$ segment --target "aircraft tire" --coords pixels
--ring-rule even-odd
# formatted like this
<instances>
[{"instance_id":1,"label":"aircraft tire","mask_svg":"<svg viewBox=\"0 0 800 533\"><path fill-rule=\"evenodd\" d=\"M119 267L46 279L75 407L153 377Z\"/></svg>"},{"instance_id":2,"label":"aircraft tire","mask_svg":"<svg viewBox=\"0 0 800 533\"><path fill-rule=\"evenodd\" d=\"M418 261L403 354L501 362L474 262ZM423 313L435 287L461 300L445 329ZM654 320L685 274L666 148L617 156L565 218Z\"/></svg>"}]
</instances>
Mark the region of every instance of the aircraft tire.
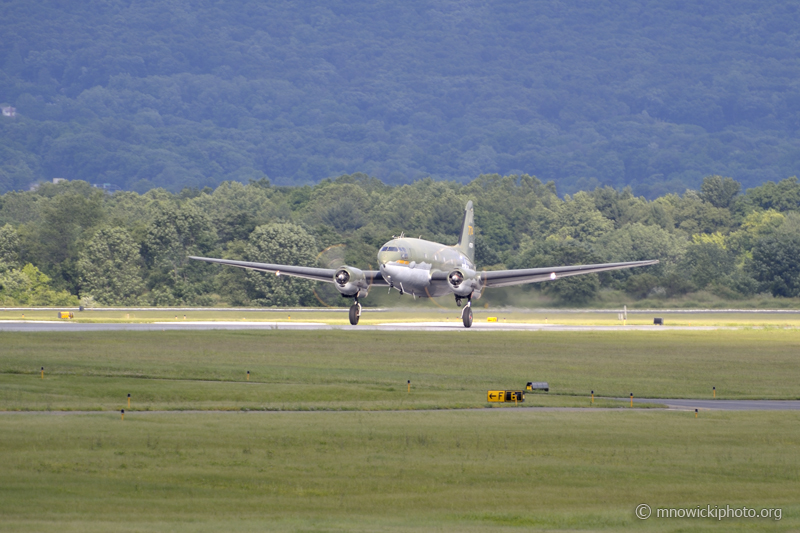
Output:
<instances>
[{"instance_id":1,"label":"aircraft tire","mask_svg":"<svg viewBox=\"0 0 800 533\"><path fill-rule=\"evenodd\" d=\"M354 304L350 307L349 314L349 318L351 325L357 325L359 321L359 319L358 306Z\"/></svg>"},{"instance_id":2,"label":"aircraft tire","mask_svg":"<svg viewBox=\"0 0 800 533\"><path fill-rule=\"evenodd\" d=\"M467 308L462 315L463 321L464 326L467 328L471 327L471 326L473 322L473 314L471 308Z\"/></svg>"}]
</instances>

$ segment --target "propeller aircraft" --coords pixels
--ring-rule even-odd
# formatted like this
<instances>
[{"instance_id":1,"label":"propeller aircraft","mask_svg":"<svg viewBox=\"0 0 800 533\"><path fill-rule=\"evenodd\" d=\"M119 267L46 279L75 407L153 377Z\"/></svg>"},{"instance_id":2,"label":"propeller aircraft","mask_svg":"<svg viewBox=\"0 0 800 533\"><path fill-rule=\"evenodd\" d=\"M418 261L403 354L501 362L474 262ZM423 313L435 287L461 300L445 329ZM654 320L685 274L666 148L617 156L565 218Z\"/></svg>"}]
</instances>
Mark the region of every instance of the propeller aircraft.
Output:
<instances>
[{"instance_id":1,"label":"propeller aircraft","mask_svg":"<svg viewBox=\"0 0 800 533\"><path fill-rule=\"evenodd\" d=\"M291 265L281 265L190 256L191 259L265 272L333 283L342 296L354 300L349 312L349 320L352 325L358 324L362 311L359 300L365 298L373 286L384 286L415 297L436 297L453 294L459 308L466 301L461 313L464 326L468 328L473 324L472 301L480 298L484 289L555 280L571 276L652 265L657 264L657 260L490 271L479 271L474 264L475 242L473 204L468 200L459 239L456 245L450 246L417 238L395 237L383 245L377 253L379 270L364 270L346 265L333 269Z\"/></svg>"}]
</instances>

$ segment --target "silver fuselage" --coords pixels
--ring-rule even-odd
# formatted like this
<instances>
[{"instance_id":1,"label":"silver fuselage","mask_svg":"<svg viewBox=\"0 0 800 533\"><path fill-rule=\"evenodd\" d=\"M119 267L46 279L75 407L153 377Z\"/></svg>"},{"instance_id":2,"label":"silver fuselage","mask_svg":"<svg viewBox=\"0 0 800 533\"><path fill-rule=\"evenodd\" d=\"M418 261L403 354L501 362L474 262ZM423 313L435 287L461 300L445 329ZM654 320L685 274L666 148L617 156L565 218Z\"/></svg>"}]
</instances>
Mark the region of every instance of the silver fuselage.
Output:
<instances>
[{"instance_id":1,"label":"silver fuselage","mask_svg":"<svg viewBox=\"0 0 800 533\"><path fill-rule=\"evenodd\" d=\"M454 247L415 238L395 238L383 245L377 255L380 271L385 281L397 290L418 297L436 297L454 293L445 276L436 276L444 279L432 279L433 274L440 272L447 274L455 269L475 270L474 264L461 252Z\"/></svg>"}]
</instances>

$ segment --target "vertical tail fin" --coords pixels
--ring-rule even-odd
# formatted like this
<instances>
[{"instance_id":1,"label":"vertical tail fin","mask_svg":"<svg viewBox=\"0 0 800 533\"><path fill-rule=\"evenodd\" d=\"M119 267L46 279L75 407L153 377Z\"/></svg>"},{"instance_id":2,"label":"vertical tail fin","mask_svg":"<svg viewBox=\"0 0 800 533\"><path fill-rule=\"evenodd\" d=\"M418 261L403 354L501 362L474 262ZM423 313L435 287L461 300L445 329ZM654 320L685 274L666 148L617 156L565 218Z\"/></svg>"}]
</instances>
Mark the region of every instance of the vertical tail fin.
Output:
<instances>
[{"instance_id":1,"label":"vertical tail fin","mask_svg":"<svg viewBox=\"0 0 800 533\"><path fill-rule=\"evenodd\" d=\"M461 252L468 257L470 261L474 263L475 245L473 205L472 201L468 201L465 208L465 214L460 236L456 248Z\"/></svg>"}]
</instances>

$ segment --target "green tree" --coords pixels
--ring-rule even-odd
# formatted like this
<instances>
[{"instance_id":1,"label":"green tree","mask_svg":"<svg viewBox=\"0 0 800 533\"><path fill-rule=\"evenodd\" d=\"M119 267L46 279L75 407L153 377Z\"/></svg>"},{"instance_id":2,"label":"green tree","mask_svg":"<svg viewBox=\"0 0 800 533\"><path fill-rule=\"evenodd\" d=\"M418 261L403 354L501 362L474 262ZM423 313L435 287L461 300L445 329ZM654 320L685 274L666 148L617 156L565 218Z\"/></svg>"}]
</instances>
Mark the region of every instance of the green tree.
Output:
<instances>
[{"instance_id":1,"label":"green tree","mask_svg":"<svg viewBox=\"0 0 800 533\"><path fill-rule=\"evenodd\" d=\"M246 239L255 226L266 223L273 217L275 206L269 198L270 191L268 182L261 186L256 183L247 185L237 182L223 182L209 194L199 194L189 202L210 217L218 231L220 239L224 242L235 239ZM245 227L246 233L242 233Z\"/></svg>"},{"instance_id":2,"label":"green tree","mask_svg":"<svg viewBox=\"0 0 800 533\"><path fill-rule=\"evenodd\" d=\"M143 248L143 256L151 268L148 282L152 290L151 295L154 305L170 305L182 303L199 304L210 303L209 298L201 296L211 293L213 287L212 265L188 259L192 255L208 256L216 244L217 236L209 217L190 204L180 207L170 204L162 206L150 225Z\"/></svg>"},{"instance_id":3,"label":"green tree","mask_svg":"<svg viewBox=\"0 0 800 533\"><path fill-rule=\"evenodd\" d=\"M633 208L635 200L629 187L619 191L609 186L595 189L591 194L596 207L605 218L614 222L617 228L631 221Z\"/></svg>"},{"instance_id":4,"label":"green tree","mask_svg":"<svg viewBox=\"0 0 800 533\"><path fill-rule=\"evenodd\" d=\"M722 208L730 208L735 198L739 193L741 189L741 184L731 178L714 175L705 178L701 186L701 196L702 200L711 204L715 207Z\"/></svg>"},{"instance_id":5,"label":"green tree","mask_svg":"<svg viewBox=\"0 0 800 533\"><path fill-rule=\"evenodd\" d=\"M15 229L10 224L6 224L0 228L0 262L13 267L19 266L19 252L20 246L19 237Z\"/></svg>"},{"instance_id":6,"label":"green tree","mask_svg":"<svg viewBox=\"0 0 800 533\"><path fill-rule=\"evenodd\" d=\"M247 271L243 269L238 268L220 267L215 277L215 290L225 302L233 306L248 306L252 305L252 301L257 297L255 289ZM242 260L246 259L246 253L247 241L236 240L227 243L226 250L222 257L225 259Z\"/></svg>"},{"instance_id":7,"label":"green tree","mask_svg":"<svg viewBox=\"0 0 800 533\"><path fill-rule=\"evenodd\" d=\"M482 234L476 234L475 243L475 261L479 268L490 267L502 263L502 260L498 253L489 245L490 240L485 238Z\"/></svg>"},{"instance_id":8,"label":"green tree","mask_svg":"<svg viewBox=\"0 0 800 533\"><path fill-rule=\"evenodd\" d=\"M754 277L761 285L763 289L771 292L774 296L795 297L800 296L800 253L800 234L784 232L779 232L759 239L752 250L752 260L750 264L750 269Z\"/></svg>"},{"instance_id":9,"label":"green tree","mask_svg":"<svg viewBox=\"0 0 800 533\"><path fill-rule=\"evenodd\" d=\"M657 266L648 267L648 273L656 275L661 274L673 268L682 258L689 242L681 234L671 233L657 226L646 226L642 224L636 223L624 226L601 237L596 244L596 250L602 254L603 260L610 262L633 261L657 259L661 262ZM622 279L632 275L630 271L620 271L618 276Z\"/></svg>"},{"instance_id":10,"label":"green tree","mask_svg":"<svg viewBox=\"0 0 800 533\"><path fill-rule=\"evenodd\" d=\"M77 305L78 301L77 297L62 290L55 290L50 286L51 279L31 264L26 264L22 269L8 269L0 264L0 303L5 306L17 305L22 306L56 306Z\"/></svg>"},{"instance_id":11,"label":"green tree","mask_svg":"<svg viewBox=\"0 0 800 533\"><path fill-rule=\"evenodd\" d=\"M788 211L792 211L800 209L800 184L797 177L791 177L776 183L771 181L759 186L747 190L745 197L745 201L750 204L765 209L774 209L781 212Z\"/></svg>"},{"instance_id":12,"label":"green tree","mask_svg":"<svg viewBox=\"0 0 800 533\"><path fill-rule=\"evenodd\" d=\"M307 266L316 266L316 247L314 239L301 227L290 223L274 223L257 227L250 236L247 251L248 260L265 263ZM267 306L284 306L313 305L313 282L292 277L249 271L248 274L258 293L257 303Z\"/></svg>"},{"instance_id":13,"label":"green tree","mask_svg":"<svg viewBox=\"0 0 800 533\"><path fill-rule=\"evenodd\" d=\"M676 195L668 195L668 201L673 205L672 216L678 228L682 230L688 235L693 235L699 233L713 233L717 231L727 232L733 225L733 219L729 209L717 207L708 202L704 202L696 191L688 190L681 198Z\"/></svg>"},{"instance_id":14,"label":"green tree","mask_svg":"<svg viewBox=\"0 0 800 533\"><path fill-rule=\"evenodd\" d=\"M650 273L634 274L628 278L625 284L625 288L626 292L635 297L640 298L644 298L651 294L654 290L661 286L659 278Z\"/></svg>"},{"instance_id":15,"label":"green tree","mask_svg":"<svg viewBox=\"0 0 800 533\"><path fill-rule=\"evenodd\" d=\"M682 269L689 273L694 284L701 289L722 280L734 270L735 266L734 255L725 247L722 235L716 234L705 238L696 235L694 242L688 246L683 262Z\"/></svg>"},{"instance_id":16,"label":"green tree","mask_svg":"<svg viewBox=\"0 0 800 533\"><path fill-rule=\"evenodd\" d=\"M764 211L753 211L745 217L738 230L730 234L726 239L731 249L740 255L747 255L759 238L773 233L779 229L783 224L787 217L772 209Z\"/></svg>"},{"instance_id":17,"label":"green tree","mask_svg":"<svg viewBox=\"0 0 800 533\"><path fill-rule=\"evenodd\" d=\"M358 184L335 183L320 188L312 193L312 199L306 207L308 221L314 224L322 224L332 227L341 233L347 233L356 230L365 225L367 213L370 206L369 197Z\"/></svg>"},{"instance_id":18,"label":"green tree","mask_svg":"<svg viewBox=\"0 0 800 533\"><path fill-rule=\"evenodd\" d=\"M79 250L85 234L100 223L105 217L102 192L89 189L81 191L75 187L69 189L51 187L44 190L49 193L53 191L53 196L39 201L41 217L37 222L26 227L21 236L22 259L37 265L51 276L56 285L77 293L79 282L76 266ZM60 194L59 190L67 191Z\"/></svg>"},{"instance_id":19,"label":"green tree","mask_svg":"<svg viewBox=\"0 0 800 533\"><path fill-rule=\"evenodd\" d=\"M592 242L614 228L614 223L604 217L596 207L593 199L588 193L578 192L571 198L567 198L558 211L558 224L561 228L555 233L561 237L571 238L587 242Z\"/></svg>"},{"instance_id":20,"label":"green tree","mask_svg":"<svg viewBox=\"0 0 800 533\"><path fill-rule=\"evenodd\" d=\"M81 276L82 296L91 296L99 303L105 305L135 305L144 290L144 284L140 273L141 259L139 248L126 230L122 228L103 228L95 234L81 254L78 263L78 270Z\"/></svg>"}]
</instances>

